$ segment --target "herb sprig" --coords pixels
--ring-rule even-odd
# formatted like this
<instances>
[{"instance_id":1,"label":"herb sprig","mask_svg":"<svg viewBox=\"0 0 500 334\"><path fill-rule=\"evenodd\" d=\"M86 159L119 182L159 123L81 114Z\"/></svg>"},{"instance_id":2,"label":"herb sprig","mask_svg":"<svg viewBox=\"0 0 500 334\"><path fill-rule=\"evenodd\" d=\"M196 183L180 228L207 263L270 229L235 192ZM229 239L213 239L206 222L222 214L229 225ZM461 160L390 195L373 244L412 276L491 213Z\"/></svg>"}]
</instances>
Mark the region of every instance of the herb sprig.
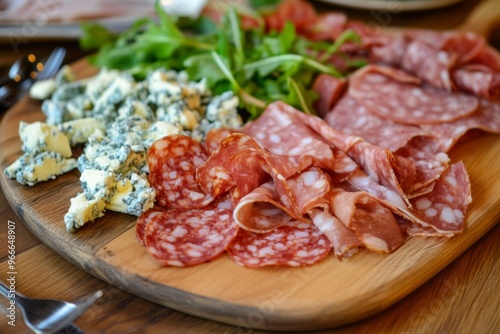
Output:
<instances>
[{"instance_id":1,"label":"herb sprig","mask_svg":"<svg viewBox=\"0 0 500 334\"><path fill-rule=\"evenodd\" d=\"M339 51L342 44L351 41L359 41L359 36L349 29L332 44L310 41L298 36L292 23L287 22L281 32L265 32L264 27L243 30L240 15L234 8L227 11L218 26L205 17L194 20L172 17L166 14L157 0L156 7L158 22L148 19L140 19L129 29L119 35L113 35L103 27L95 24L84 24L80 46L86 50L98 49L97 53L89 58L95 66L131 71L137 78L144 78L151 70L161 67L187 72L191 80L205 79L210 90L215 94L219 94L230 89L240 97L241 105L249 114L251 119L257 118L262 112L266 105L275 100L281 100L292 105L305 112L314 114L313 103L318 95L310 88L315 77L322 72L337 77L344 76L338 69L327 63L327 59Z\"/></svg>"}]
</instances>

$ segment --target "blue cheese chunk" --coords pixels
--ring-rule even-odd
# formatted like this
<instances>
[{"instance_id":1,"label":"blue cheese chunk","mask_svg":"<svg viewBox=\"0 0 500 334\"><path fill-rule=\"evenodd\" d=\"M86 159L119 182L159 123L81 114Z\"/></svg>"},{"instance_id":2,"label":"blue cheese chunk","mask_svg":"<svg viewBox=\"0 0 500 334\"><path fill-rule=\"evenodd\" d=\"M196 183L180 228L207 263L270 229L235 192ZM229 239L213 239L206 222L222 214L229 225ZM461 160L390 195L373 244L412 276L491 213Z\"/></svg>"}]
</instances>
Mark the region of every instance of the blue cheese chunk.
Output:
<instances>
[{"instance_id":1,"label":"blue cheese chunk","mask_svg":"<svg viewBox=\"0 0 500 334\"><path fill-rule=\"evenodd\" d=\"M142 213L153 207L155 199L155 190L151 188L147 178L134 173L132 173L130 178L124 178L118 181L116 185L116 191L110 201L105 207L109 210L138 216Z\"/></svg>"},{"instance_id":2,"label":"blue cheese chunk","mask_svg":"<svg viewBox=\"0 0 500 334\"><path fill-rule=\"evenodd\" d=\"M167 122L162 121L158 121L153 123L146 133L144 137L144 143L146 147L150 147L153 143L155 141L166 136L171 135L179 134L182 129L179 127Z\"/></svg>"},{"instance_id":3,"label":"blue cheese chunk","mask_svg":"<svg viewBox=\"0 0 500 334\"><path fill-rule=\"evenodd\" d=\"M57 127L41 122L27 123L20 121L19 133L22 143L22 150L26 152L35 151L51 151L59 153L64 157L71 157L72 153L69 140Z\"/></svg>"},{"instance_id":4,"label":"blue cheese chunk","mask_svg":"<svg viewBox=\"0 0 500 334\"><path fill-rule=\"evenodd\" d=\"M10 178L14 178L21 184L32 186L39 182L46 181L50 179L55 179L57 176L67 172L77 167L77 161L72 158L66 158L59 153L55 152L47 152L33 151L31 152L27 152L20 157L13 163L5 169L5 175Z\"/></svg>"},{"instance_id":5,"label":"blue cheese chunk","mask_svg":"<svg viewBox=\"0 0 500 334\"><path fill-rule=\"evenodd\" d=\"M77 119L63 123L58 126L59 130L66 135L69 139L70 145L73 146L80 144L86 143L89 137L94 136L103 136L103 134L106 130L106 124L103 120L91 117L87 118Z\"/></svg>"},{"instance_id":6,"label":"blue cheese chunk","mask_svg":"<svg viewBox=\"0 0 500 334\"><path fill-rule=\"evenodd\" d=\"M105 138L101 141L91 138L88 145L84 148L84 154L78 158L78 169L82 172L86 169L108 170L118 174L122 174L126 176L133 172L141 174L148 172L147 155L147 148L139 145L134 146L124 145L116 145L110 142L108 138Z\"/></svg>"},{"instance_id":7,"label":"blue cheese chunk","mask_svg":"<svg viewBox=\"0 0 500 334\"><path fill-rule=\"evenodd\" d=\"M117 189L116 182L116 175L108 171L95 170L87 169L81 175L80 180L82 185L83 193L80 193L75 197L70 200L70 207L64 218L65 225L68 231L73 231L79 228L88 222L92 221L103 216L105 212L106 204L110 201Z\"/></svg>"},{"instance_id":8,"label":"blue cheese chunk","mask_svg":"<svg viewBox=\"0 0 500 334\"><path fill-rule=\"evenodd\" d=\"M88 199L84 193L80 193L75 197L70 200L70 206L69 211L65 214L64 218L65 226L68 231L73 232L82 226L86 223L94 220L103 216L105 211L105 202L101 199Z\"/></svg>"}]
</instances>

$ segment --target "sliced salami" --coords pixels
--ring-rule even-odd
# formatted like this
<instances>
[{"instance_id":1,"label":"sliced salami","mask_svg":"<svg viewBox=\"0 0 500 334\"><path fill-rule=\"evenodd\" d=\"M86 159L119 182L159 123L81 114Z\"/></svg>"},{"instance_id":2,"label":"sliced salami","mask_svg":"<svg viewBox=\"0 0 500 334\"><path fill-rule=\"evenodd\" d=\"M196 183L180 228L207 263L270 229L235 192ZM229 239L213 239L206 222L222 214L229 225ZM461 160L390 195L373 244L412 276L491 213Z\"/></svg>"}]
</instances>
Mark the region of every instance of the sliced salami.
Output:
<instances>
[{"instance_id":1,"label":"sliced salami","mask_svg":"<svg viewBox=\"0 0 500 334\"><path fill-rule=\"evenodd\" d=\"M346 94L339 101L335 106L325 117L325 121L337 130L342 131L348 134L359 136L371 143L379 146L387 148L394 152L407 144L412 138L420 136L431 137L428 133L421 128L417 126L397 123L381 117L369 112L365 107L361 105L352 97Z\"/></svg>"},{"instance_id":2,"label":"sliced salami","mask_svg":"<svg viewBox=\"0 0 500 334\"><path fill-rule=\"evenodd\" d=\"M156 198L158 204L166 208L175 208L184 209L204 207L213 201L213 197L205 192L196 181L196 170L208 157L204 147L198 142L188 136L182 135L175 135L165 137L154 142L149 151L148 156L148 161L150 172L149 178L151 184L155 189L157 193Z\"/></svg>"},{"instance_id":3,"label":"sliced salami","mask_svg":"<svg viewBox=\"0 0 500 334\"><path fill-rule=\"evenodd\" d=\"M340 188L333 191L332 208L334 215L340 219L345 225L355 231L356 235L366 248L376 252L384 253L392 251L401 245L404 241L404 237L395 218L392 213L369 195L362 192L348 192Z\"/></svg>"},{"instance_id":4,"label":"sliced salami","mask_svg":"<svg viewBox=\"0 0 500 334\"><path fill-rule=\"evenodd\" d=\"M310 212L309 216L318 228L329 240L333 246L335 256L340 259L344 258L348 258L355 254L364 244L359 240L354 231L345 225L337 218L327 211L316 209Z\"/></svg>"},{"instance_id":5,"label":"sliced salami","mask_svg":"<svg viewBox=\"0 0 500 334\"><path fill-rule=\"evenodd\" d=\"M320 74L315 80L312 87L313 90L318 93L319 97L314 103L314 107L317 112L319 117L324 118L327 113L331 110L343 93L345 89L347 84L345 80L334 77L330 75L324 74Z\"/></svg>"},{"instance_id":6,"label":"sliced salami","mask_svg":"<svg viewBox=\"0 0 500 334\"><path fill-rule=\"evenodd\" d=\"M456 86L461 90L485 98L490 98L500 87L500 73L496 73L488 67L484 65L475 64L461 67L452 72L452 77Z\"/></svg>"},{"instance_id":7,"label":"sliced salami","mask_svg":"<svg viewBox=\"0 0 500 334\"><path fill-rule=\"evenodd\" d=\"M273 181L269 181L254 190L239 201L234 210L234 217L236 224L244 229L252 232L263 233L269 232L285 224L293 218L300 220L302 219L291 206L290 203L282 204L282 202L287 202L288 198L284 199L279 196L277 192Z\"/></svg>"},{"instance_id":8,"label":"sliced salami","mask_svg":"<svg viewBox=\"0 0 500 334\"><path fill-rule=\"evenodd\" d=\"M237 203L241 198L271 178L275 180L276 185L279 187L284 184L283 180L302 171L313 163L313 159L309 156L291 155L278 155L270 154L258 145L251 137L241 133L233 133L225 138L220 145L212 154L207 161L198 168L197 174L197 178L203 188L215 196L217 196L227 191L232 191L233 200Z\"/></svg>"},{"instance_id":9,"label":"sliced salami","mask_svg":"<svg viewBox=\"0 0 500 334\"><path fill-rule=\"evenodd\" d=\"M331 170L334 157L330 145L322 138L297 117L299 112L282 102L274 102L268 106L264 112L257 120L247 124L242 130L242 132L256 139L261 146L273 154L278 155L288 155L309 156L313 157L320 166Z\"/></svg>"},{"instance_id":10,"label":"sliced salami","mask_svg":"<svg viewBox=\"0 0 500 334\"><path fill-rule=\"evenodd\" d=\"M167 210L157 205L154 206L154 207L141 214L136 221L136 236L139 241L141 245L144 245L144 240L145 232L147 225L153 217L166 211L164 210Z\"/></svg>"},{"instance_id":11,"label":"sliced salami","mask_svg":"<svg viewBox=\"0 0 500 334\"><path fill-rule=\"evenodd\" d=\"M284 225L268 233L255 233L243 230L240 230L238 234L227 250L228 255L238 264L242 266L249 267L279 266L294 267L305 266L315 264L322 260L330 253L332 246L328 239L320 232L316 226L310 223L295 220L291 220Z\"/></svg>"},{"instance_id":12,"label":"sliced salami","mask_svg":"<svg viewBox=\"0 0 500 334\"><path fill-rule=\"evenodd\" d=\"M383 73L375 71L373 65L371 71L364 71L359 75L353 75L350 81L349 94L371 112L381 117L403 124L431 124L447 122L468 116L475 112L479 104L478 99L474 96L462 93L452 93L425 85L418 85L399 81L394 77L387 76L387 71L382 69Z\"/></svg>"},{"instance_id":13,"label":"sliced salami","mask_svg":"<svg viewBox=\"0 0 500 334\"><path fill-rule=\"evenodd\" d=\"M469 178L463 163L459 162L450 166L442 175L431 192L417 198L412 199L413 208L412 213L418 218L426 222L438 231L448 232L453 234L460 233L463 228L463 223L465 219L466 209L472 200L471 193L471 186Z\"/></svg>"},{"instance_id":14,"label":"sliced salami","mask_svg":"<svg viewBox=\"0 0 500 334\"><path fill-rule=\"evenodd\" d=\"M450 76L450 69L456 64L457 56L455 53L449 53L439 50L420 41L416 40L408 45L404 56L402 60L401 67L434 87L450 91L454 88L453 82Z\"/></svg>"},{"instance_id":15,"label":"sliced salami","mask_svg":"<svg viewBox=\"0 0 500 334\"><path fill-rule=\"evenodd\" d=\"M221 199L202 209L180 210L168 210L152 217L146 227L144 240L146 248L156 261L165 266L186 267L204 263L214 259L222 254L237 234L238 229L232 217L232 202L228 199Z\"/></svg>"},{"instance_id":16,"label":"sliced salami","mask_svg":"<svg viewBox=\"0 0 500 334\"><path fill-rule=\"evenodd\" d=\"M409 161L409 163L415 167L415 176L411 178L402 176L398 178L408 198L413 198L430 191L434 183L448 167L450 160L447 154L440 150L439 144L433 139L425 137L416 137L403 147L396 152L395 156L400 162L403 158Z\"/></svg>"},{"instance_id":17,"label":"sliced salami","mask_svg":"<svg viewBox=\"0 0 500 334\"><path fill-rule=\"evenodd\" d=\"M493 100L481 99L479 111L467 118L457 120L453 122L433 125L423 125L422 128L427 131L433 134L439 144L440 150L447 152L470 130L476 129L492 133L500 134L500 104L499 100Z\"/></svg>"},{"instance_id":18,"label":"sliced salami","mask_svg":"<svg viewBox=\"0 0 500 334\"><path fill-rule=\"evenodd\" d=\"M295 200L298 212L303 215L307 214L314 209L322 208L323 209L328 209L330 204L330 194L331 188L330 181L326 174L319 169L314 167L305 170L299 174L286 180L287 185L291 191L291 195Z\"/></svg>"},{"instance_id":19,"label":"sliced salami","mask_svg":"<svg viewBox=\"0 0 500 334\"><path fill-rule=\"evenodd\" d=\"M205 146L208 153L210 154L217 149L224 139L229 135L235 132L236 132L236 130L228 128L214 128L208 132L205 138Z\"/></svg>"}]
</instances>

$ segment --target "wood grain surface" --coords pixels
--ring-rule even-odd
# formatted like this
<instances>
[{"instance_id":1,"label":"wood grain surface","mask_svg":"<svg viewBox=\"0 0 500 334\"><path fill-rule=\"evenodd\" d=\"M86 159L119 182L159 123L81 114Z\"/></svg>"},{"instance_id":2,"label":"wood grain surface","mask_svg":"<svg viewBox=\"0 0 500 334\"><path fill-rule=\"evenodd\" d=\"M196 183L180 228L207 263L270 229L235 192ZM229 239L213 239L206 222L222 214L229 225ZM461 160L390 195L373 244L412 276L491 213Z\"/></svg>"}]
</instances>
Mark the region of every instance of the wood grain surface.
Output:
<instances>
[{"instance_id":1,"label":"wood grain surface","mask_svg":"<svg viewBox=\"0 0 500 334\"><path fill-rule=\"evenodd\" d=\"M252 269L239 267L226 257L193 268L164 268L157 265L135 238L134 217L111 212L73 234L66 232L62 218L69 208L69 199L75 196L80 189L77 170L56 179L30 187L23 186L0 175L0 181L9 201L25 224L40 240L66 258L88 272L122 289L159 304L191 314L238 326L270 330L311 330L343 325L368 317L387 308L423 284L467 249L500 220L500 199L498 195L500 184L498 158L500 154L500 141L498 136L484 135L456 147L450 154L452 161L464 160L472 182L473 201L468 210L465 232L449 240L430 238L413 238L392 254L382 255L362 251L348 261L338 261L332 257L317 265L304 268L274 268ZM2 170L22 153L17 132L19 121L33 122L44 118L36 101L25 99L5 116L0 126L0 166ZM81 78L95 72L84 60L75 65L75 70Z\"/></svg>"}]
</instances>

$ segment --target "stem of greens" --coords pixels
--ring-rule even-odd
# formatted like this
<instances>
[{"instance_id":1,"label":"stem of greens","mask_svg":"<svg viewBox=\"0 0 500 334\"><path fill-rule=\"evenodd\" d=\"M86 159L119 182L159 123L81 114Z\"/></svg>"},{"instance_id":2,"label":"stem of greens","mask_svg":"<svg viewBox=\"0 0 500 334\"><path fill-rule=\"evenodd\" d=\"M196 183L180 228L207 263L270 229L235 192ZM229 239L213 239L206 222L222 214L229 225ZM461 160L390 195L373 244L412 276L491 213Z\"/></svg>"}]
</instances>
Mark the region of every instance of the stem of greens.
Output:
<instances>
[{"instance_id":1,"label":"stem of greens","mask_svg":"<svg viewBox=\"0 0 500 334\"><path fill-rule=\"evenodd\" d=\"M312 68L327 74L337 77L342 77L341 73L333 68L322 64L314 60L301 55L293 54L286 54L282 55L271 57L243 65L243 69L246 71L251 71L258 70L260 67L268 65L272 63L280 63L288 61L302 62Z\"/></svg>"},{"instance_id":2,"label":"stem of greens","mask_svg":"<svg viewBox=\"0 0 500 334\"><path fill-rule=\"evenodd\" d=\"M320 62L326 62L332 55L336 53L339 49L345 42L350 40L355 41L359 41L360 39L358 34L349 28L348 30L344 31L335 41L323 54L319 59Z\"/></svg>"}]
</instances>

